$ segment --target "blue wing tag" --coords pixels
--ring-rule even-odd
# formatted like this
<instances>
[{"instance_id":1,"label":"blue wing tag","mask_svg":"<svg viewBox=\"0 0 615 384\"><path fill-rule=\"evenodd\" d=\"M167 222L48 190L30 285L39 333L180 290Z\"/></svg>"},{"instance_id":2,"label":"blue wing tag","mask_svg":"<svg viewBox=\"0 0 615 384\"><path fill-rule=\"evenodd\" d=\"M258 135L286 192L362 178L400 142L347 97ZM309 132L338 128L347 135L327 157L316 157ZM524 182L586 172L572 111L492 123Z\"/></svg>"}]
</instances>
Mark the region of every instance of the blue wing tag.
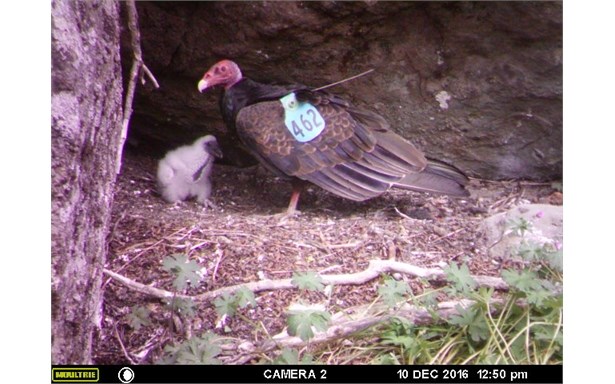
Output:
<instances>
[{"instance_id":1,"label":"blue wing tag","mask_svg":"<svg viewBox=\"0 0 615 384\"><path fill-rule=\"evenodd\" d=\"M296 98L295 93L290 93L280 99L285 111L285 124L288 130L297 141L302 142L307 142L312 140L318 136L324 129L326 124L323 118L319 112L314 106L307 102L299 102Z\"/></svg>"}]
</instances>

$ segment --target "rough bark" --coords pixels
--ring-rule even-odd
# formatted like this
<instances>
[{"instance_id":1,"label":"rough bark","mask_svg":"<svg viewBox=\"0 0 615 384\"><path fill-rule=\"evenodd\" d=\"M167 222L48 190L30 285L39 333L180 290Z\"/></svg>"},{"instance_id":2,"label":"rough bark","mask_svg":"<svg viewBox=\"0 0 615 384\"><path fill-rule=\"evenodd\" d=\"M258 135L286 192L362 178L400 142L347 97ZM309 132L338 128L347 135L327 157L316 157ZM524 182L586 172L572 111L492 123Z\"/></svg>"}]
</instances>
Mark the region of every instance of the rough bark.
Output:
<instances>
[{"instance_id":1,"label":"rough bark","mask_svg":"<svg viewBox=\"0 0 615 384\"><path fill-rule=\"evenodd\" d=\"M120 34L118 1L84 1L54 0L52 4L52 132L52 235L52 364L86 364L90 362L93 334L100 322L102 293L100 288L106 252L106 240L113 196L113 185L115 180L116 158L122 118L122 88L119 44Z\"/></svg>"}]
</instances>

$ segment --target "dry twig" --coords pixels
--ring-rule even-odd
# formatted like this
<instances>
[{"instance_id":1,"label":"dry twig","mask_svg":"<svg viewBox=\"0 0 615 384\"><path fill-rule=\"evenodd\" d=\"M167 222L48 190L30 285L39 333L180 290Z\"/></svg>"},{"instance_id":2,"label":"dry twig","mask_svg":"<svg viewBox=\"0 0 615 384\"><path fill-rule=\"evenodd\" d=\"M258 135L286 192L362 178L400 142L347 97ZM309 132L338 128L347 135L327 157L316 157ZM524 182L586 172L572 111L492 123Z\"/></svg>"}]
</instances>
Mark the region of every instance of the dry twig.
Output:
<instances>
[{"instance_id":1,"label":"dry twig","mask_svg":"<svg viewBox=\"0 0 615 384\"><path fill-rule=\"evenodd\" d=\"M140 32L138 26L138 17L134 0L127 0L126 5L128 20L128 27L130 31L131 39L131 44L134 56L130 74L130 79L126 94L123 115L122 128L117 155L117 166L116 173L120 173L123 149L126 138L131 115L133 110L132 105L136 88L136 82L142 69L141 77L144 73L150 78L156 89L159 88L159 84L152 73L143 62L140 41ZM144 83L143 76L140 80Z\"/></svg>"},{"instance_id":2,"label":"dry twig","mask_svg":"<svg viewBox=\"0 0 615 384\"><path fill-rule=\"evenodd\" d=\"M124 355L128 360L130 363L134 365L136 363L135 362L131 357L126 349L122 340L117 329L117 325L115 324L114 324L114 330L115 336L119 343Z\"/></svg>"}]
</instances>

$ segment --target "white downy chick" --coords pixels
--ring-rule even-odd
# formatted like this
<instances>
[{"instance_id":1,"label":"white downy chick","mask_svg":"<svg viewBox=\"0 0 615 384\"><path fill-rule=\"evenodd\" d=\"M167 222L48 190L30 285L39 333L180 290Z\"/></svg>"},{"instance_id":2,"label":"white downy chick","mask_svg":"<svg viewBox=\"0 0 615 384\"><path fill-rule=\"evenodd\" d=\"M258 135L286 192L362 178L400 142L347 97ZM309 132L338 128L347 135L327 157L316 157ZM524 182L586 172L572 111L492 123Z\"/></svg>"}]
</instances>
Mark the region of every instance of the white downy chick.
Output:
<instances>
[{"instance_id":1,"label":"white downy chick","mask_svg":"<svg viewBox=\"0 0 615 384\"><path fill-rule=\"evenodd\" d=\"M222 153L215 137L211 135L207 135L196 140L193 144L180 147L167 153L165 157L159 161L157 173L158 187L163 198L171 204L195 196L198 203L207 206L211 191L210 175L215 157L222 158Z\"/></svg>"}]
</instances>

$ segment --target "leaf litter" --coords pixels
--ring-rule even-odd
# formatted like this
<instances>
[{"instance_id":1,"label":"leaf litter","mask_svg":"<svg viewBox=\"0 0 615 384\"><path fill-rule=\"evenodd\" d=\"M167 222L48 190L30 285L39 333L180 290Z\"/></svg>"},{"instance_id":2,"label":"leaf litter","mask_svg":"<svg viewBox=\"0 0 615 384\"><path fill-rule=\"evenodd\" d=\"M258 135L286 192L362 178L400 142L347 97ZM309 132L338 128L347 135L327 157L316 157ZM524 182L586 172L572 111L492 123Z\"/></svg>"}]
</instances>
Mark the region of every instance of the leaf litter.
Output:
<instances>
[{"instance_id":1,"label":"leaf litter","mask_svg":"<svg viewBox=\"0 0 615 384\"><path fill-rule=\"evenodd\" d=\"M296 273L352 273L364 270L372 259L392 259L425 268L444 267L453 263L465 263L473 275L500 276L500 270L514 267L512 260L495 260L488 256L487 244L478 229L483 219L523 203L562 202L550 183L472 180L469 187L473 196L463 199L395 190L365 202L347 201L313 186L302 193L298 207L301 212L297 217L283 218L291 191L290 183L274 177L257 167L243 169L215 164L212 176L214 208L204 208L193 200L169 205L157 194L155 177L157 159L127 153L116 184L106 268L143 284L174 292L174 276L164 269L163 258L182 253L190 263L190 276L186 278L186 294L193 295L232 285L268 279L296 278ZM196 314L181 324L160 301L133 291L104 277L104 320L94 347L94 361L99 364L122 364L127 361L124 350L140 358L139 363L152 363L159 358L166 344L182 342L186 335L200 335L209 331L227 337L250 341L279 333L285 330L288 306L299 301L314 303L326 302L331 313L370 303L378 297L378 288L384 281L373 280L363 285L334 286L328 298L321 292L288 289L256 293L256 304L237 309L241 316L225 317L223 328L214 303L196 305ZM148 308L152 325L131 329L129 315L134 306ZM422 279L407 279L413 295L420 295L427 287ZM195 272L202 276L198 285L190 284L196 281Z\"/></svg>"}]
</instances>

